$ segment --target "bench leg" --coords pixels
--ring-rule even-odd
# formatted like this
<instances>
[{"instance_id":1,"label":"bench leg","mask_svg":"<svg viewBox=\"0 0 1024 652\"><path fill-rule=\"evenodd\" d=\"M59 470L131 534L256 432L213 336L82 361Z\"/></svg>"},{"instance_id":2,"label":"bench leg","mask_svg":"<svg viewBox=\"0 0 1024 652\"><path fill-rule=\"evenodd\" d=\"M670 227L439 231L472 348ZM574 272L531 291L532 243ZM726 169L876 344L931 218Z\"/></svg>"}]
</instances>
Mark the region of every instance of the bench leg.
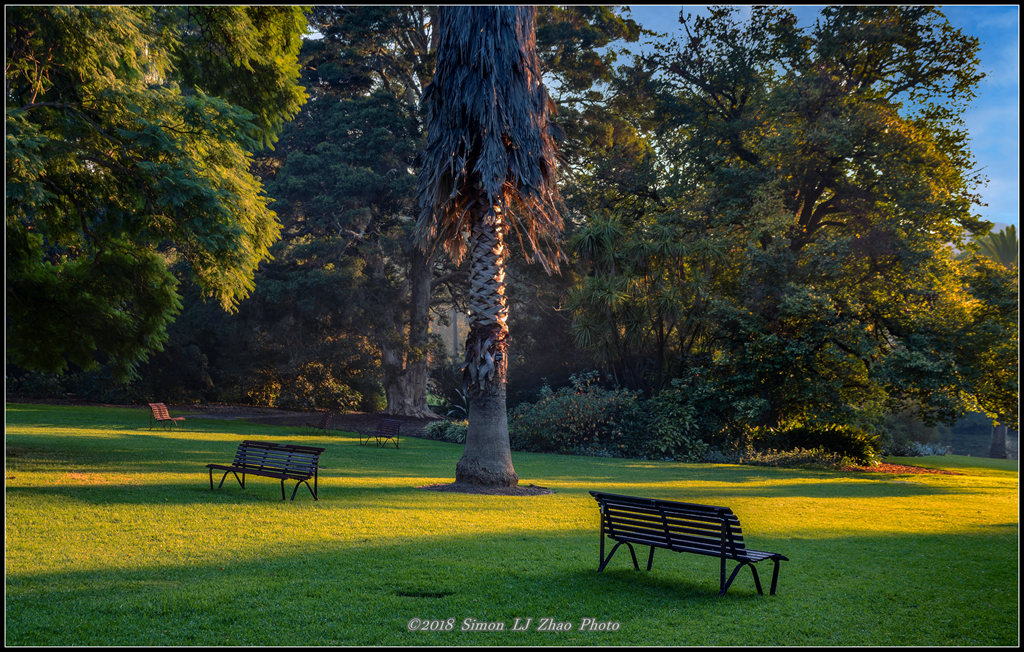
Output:
<instances>
[{"instance_id":1,"label":"bench leg","mask_svg":"<svg viewBox=\"0 0 1024 652\"><path fill-rule=\"evenodd\" d=\"M774 566L771 584L770 591L770 595L775 595L776 593L777 581L779 572L780 564L780 559L773 559Z\"/></svg>"},{"instance_id":2,"label":"bench leg","mask_svg":"<svg viewBox=\"0 0 1024 652\"><path fill-rule=\"evenodd\" d=\"M635 570L639 570L639 566L636 557L635 552L630 542L621 542L617 542L607 557L603 560L598 569L599 573L605 568L612 557L617 550L619 546L623 545L623 543L629 548Z\"/></svg>"},{"instance_id":3,"label":"bench leg","mask_svg":"<svg viewBox=\"0 0 1024 652\"><path fill-rule=\"evenodd\" d=\"M650 546L649 558L648 560L647 567L647 571L650 571L652 567L654 552L655 552L655 548L654 546Z\"/></svg>"},{"instance_id":4,"label":"bench leg","mask_svg":"<svg viewBox=\"0 0 1024 652\"><path fill-rule=\"evenodd\" d=\"M314 500L318 500L317 495L313 488L308 482L308 480L301 480L297 481L291 497L291 501L295 499L296 493L300 485L305 484L310 491L312 496L313 496Z\"/></svg>"},{"instance_id":5,"label":"bench leg","mask_svg":"<svg viewBox=\"0 0 1024 652\"><path fill-rule=\"evenodd\" d=\"M728 579L724 584L720 582L720 591L719 596L724 596L727 590L732 583L739 572L744 565L749 566L752 572L757 590L759 595L763 595L763 591L756 568L751 562L739 562ZM722 557L722 572L721 579L724 579L725 559Z\"/></svg>"},{"instance_id":6,"label":"bench leg","mask_svg":"<svg viewBox=\"0 0 1024 652\"><path fill-rule=\"evenodd\" d=\"M244 483L245 474L243 473L240 479L236 472L232 470L228 470L224 472L224 473L220 482L217 487L218 489L222 488L227 475L229 473L233 474L236 479L244 490L245 486L245 481ZM212 468L210 470L209 468L210 476L211 489L213 489Z\"/></svg>"}]
</instances>

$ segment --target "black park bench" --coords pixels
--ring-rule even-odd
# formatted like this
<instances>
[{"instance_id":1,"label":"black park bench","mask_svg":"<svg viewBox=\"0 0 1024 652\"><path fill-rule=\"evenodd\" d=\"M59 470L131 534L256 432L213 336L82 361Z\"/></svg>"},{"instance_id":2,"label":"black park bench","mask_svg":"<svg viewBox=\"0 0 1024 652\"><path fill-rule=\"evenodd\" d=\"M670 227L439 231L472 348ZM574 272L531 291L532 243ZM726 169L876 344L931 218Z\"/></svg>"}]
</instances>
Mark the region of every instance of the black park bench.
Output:
<instances>
[{"instance_id":1,"label":"black park bench","mask_svg":"<svg viewBox=\"0 0 1024 652\"><path fill-rule=\"evenodd\" d=\"M402 422L401 420L384 418L380 420L373 432L369 432L361 433L361 444L368 443L370 439L375 439L378 447L383 447L389 439L394 443L397 450Z\"/></svg>"},{"instance_id":2,"label":"black park bench","mask_svg":"<svg viewBox=\"0 0 1024 652\"><path fill-rule=\"evenodd\" d=\"M590 491L599 504L601 517L600 563L598 573L604 569L620 545L625 544L629 548L635 570L639 570L633 544L650 546L647 570L651 569L655 547L678 552L720 557L720 596L725 594L741 568L745 565L750 567L758 593L763 595L761 584L754 564L767 559L773 560L774 566L770 594L775 596L780 562L789 560L781 554L749 549L745 546L739 521L729 508L714 506L610 494ZM604 556L605 536L617 542L608 555ZM729 560L739 562L726 581L726 565Z\"/></svg>"},{"instance_id":3,"label":"black park bench","mask_svg":"<svg viewBox=\"0 0 1024 652\"><path fill-rule=\"evenodd\" d=\"M208 464L211 490L213 489L213 470L223 470L224 474L217 488L221 488L228 473L232 473L244 489L246 475L255 475L280 479L281 483L282 500L285 499L285 480L295 480L296 484L291 497L293 501L300 484L305 484L313 496L318 501L318 459L324 448L245 440L239 445L232 463L227 465L215 464ZM311 478L314 485L308 484Z\"/></svg>"}]
</instances>

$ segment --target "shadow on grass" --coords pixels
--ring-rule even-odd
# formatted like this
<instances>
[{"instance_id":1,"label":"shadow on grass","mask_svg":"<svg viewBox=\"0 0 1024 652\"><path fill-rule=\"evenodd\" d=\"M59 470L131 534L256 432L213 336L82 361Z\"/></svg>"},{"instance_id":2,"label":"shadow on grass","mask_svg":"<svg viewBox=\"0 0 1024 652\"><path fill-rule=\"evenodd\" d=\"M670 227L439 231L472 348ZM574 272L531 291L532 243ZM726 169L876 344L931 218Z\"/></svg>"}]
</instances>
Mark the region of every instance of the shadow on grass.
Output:
<instances>
[{"instance_id":1,"label":"shadow on grass","mask_svg":"<svg viewBox=\"0 0 1024 652\"><path fill-rule=\"evenodd\" d=\"M132 568L7 573L7 643L14 645L417 645L934 645L1015 644L1016 605L1000 602L999 609L988 609L994 589L1011 602L1016 580L1013 533L858 537L828 540L774 540L766 543L792 559L782 565L778 596L758 596L746 568L723 598L718 597L718 560L658 551L652 572L632 570L628 554L597 574L597 538L594 532L530 535L518 533L436 537L412 542L274 542L244 558L219 559L216 550L206 558L173 564L143 562ZM512 624L515 618L533 618L533 632L463 632L458 626L467 618ZM621 624L615 632L580 632L577 627L586 616ZM457 623L453 631L409 631L413 618ZM571 632L537 632L541 617L574 624Z\"/></svg>"},{"instance_id":2,"label":"shadow on grass","mask_svg":"<svg viewBox=\"0 0 1024 652\"><path fill-rule=\"evenodd\" d=\"M95 478L80 476L77 482L45 486L9 487L5 494L9 506L21 499L42 496L98 505L163 505L167 504L190 505L218 505L236 503L311 503L337 507L339 501L351 508L375 507L389 496L407 494L416 489L409 486L375 485L371 487L353 487L326 484L322 476L317 488L319 501L315 501L305 485L299 486L293 502L291 498L295 485L294 481L285 481L285 501L281 500L280 483L277 479L248 475L244 490L230 474L221 488L217 488L221 477L214 474L214 489L210 490L209 477L204 471L193 483L142 483L104 482L102 473L93 474ZM402 506L389 504L389 509L396 509ZM422 505L414 505L409 509L421 509Z\"/></svg>"}]
</instances>

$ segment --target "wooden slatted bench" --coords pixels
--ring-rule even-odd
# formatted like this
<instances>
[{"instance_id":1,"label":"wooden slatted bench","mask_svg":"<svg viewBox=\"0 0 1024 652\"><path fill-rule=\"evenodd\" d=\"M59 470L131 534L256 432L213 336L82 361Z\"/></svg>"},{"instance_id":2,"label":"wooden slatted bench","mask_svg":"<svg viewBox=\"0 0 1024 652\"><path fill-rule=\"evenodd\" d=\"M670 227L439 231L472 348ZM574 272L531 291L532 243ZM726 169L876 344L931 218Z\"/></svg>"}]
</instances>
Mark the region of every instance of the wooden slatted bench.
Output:
<instances>
[{"instance_id":1,"label":"wooden slatted bench","mask_svg":"<svg viewBox=\"0 0 1024 652\"><path fill-rule=\"evenodd\" d=\"M151 410L150 421L150 430L155 423L165 423L171 426L177 426L179 422L184 422L186 417L170 417L167 406L163 403L148 403Z\"/></svg>"},{"instance_id":2,"label":"wooden slatted bench","mask_svg":"<svg viewBox=\"0 0 1024 652\"><path fill-rule=\"evenodd\" d=\"M383 447L389 440L393 441L397 450L402 421L395 419L383 419L378 422L375 431L367 433L361 433L361 444L368 443L370 439L375 439L378 447Z\"/></svg>"},{"instance_id":3,"label":"wooden slatted bench","mask_svg":"<svg viewBox=\"0 0 1024 652\"><path fill-rule=\"evenodd\" d=\"M651 569L655 548L720 557L720 596L725 594L741 568L745 565L750 567L758 593L763 595L761 584L754 564L767 559L773 560L774 566L770 594L775 596L780 563L789 559L778 553L759 551L746 548L738 519L729 508L603 493L590 491L598 503L601 515L600 561L598 572L604 569L618 548L624 544L629 548L635 570L639 570L633 544L650 546L647 570ZM605 536L617 542L608 555L604 556ZM728 560L739 562L726 581L726 564Z\"/></svg>"},{"instance_id":4,"label":"wooden slatted bench","mask_svg":"<svg viewBox=\"0 0 1024 652\"><path fill-rule=\"evenodd\" d=\"M228 473L232 473L244 489L246 475L256 475L280 479L281 483L282 500L285 499L285 480L295 480L296 484L291 497L293 501L300 484L305 484L313 496L314 500L318 500L318 467L319 457L325 448L245 440L239 445L232 463L227 465L217 464L208 464L211 490L213 489L213 470L223 470L224 474L217 488L221 488ZM311 478L314 485L308 484Z\"/></svg>"}]
</instances>

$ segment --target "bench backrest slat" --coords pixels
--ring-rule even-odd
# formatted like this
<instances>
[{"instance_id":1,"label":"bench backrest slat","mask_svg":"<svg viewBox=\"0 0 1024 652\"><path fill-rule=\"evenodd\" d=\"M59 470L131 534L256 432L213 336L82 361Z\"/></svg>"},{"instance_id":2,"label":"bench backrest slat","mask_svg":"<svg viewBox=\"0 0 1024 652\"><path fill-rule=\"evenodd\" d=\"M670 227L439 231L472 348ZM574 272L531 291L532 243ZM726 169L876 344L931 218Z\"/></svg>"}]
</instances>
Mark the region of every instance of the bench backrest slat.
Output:
<instances>
[{"instance_id":1,"label":"bench backrest slat","mask_svg":"<svg viewBox=\"0 0 1024 652\"><path fill-rule=\"evenodd\" d=\"M399 432L403 421L392 419L382 419L377 425L376 432L383 435L394 435L399 434Z\"/></svg>"},{"instance_id":2,"label":"bench backrest slat","mask_svg":"<svg viewBox=\"0 0 1024 652\"><path fill-rule=\"evenodd\" d=\"M591 491L601 509L603 527L608 535L624 537L646 544L713 554L717 554L723 548L723 540L727 552L734 554L745 549L738 518L728 508L716 506L600 493Z\"/></svg>"},{"instance_id":3,"label":"bench backrest slat","mask_svg":"<svg viewBox=\"0 0 1024 652\"><path fill-rule=\"evenodd\" d=\"M236 453L234 462L235 466L286 473L311 476L317 472L319 455L325 450L323 448L250 441L246 440L240 444Z\"/></svg>"},{"instance_id":4,"label":"bench backrest slat","mask_svg":"<svg viewBox=\"0 0 1024 652\"><path fill-rule=\"evenodd\" d=\"M165 404L161 403L150 403L149 405L151 408L154 417L159 420L166 419L170 419L169 411Z\"/></svg>"}]
</instances>

